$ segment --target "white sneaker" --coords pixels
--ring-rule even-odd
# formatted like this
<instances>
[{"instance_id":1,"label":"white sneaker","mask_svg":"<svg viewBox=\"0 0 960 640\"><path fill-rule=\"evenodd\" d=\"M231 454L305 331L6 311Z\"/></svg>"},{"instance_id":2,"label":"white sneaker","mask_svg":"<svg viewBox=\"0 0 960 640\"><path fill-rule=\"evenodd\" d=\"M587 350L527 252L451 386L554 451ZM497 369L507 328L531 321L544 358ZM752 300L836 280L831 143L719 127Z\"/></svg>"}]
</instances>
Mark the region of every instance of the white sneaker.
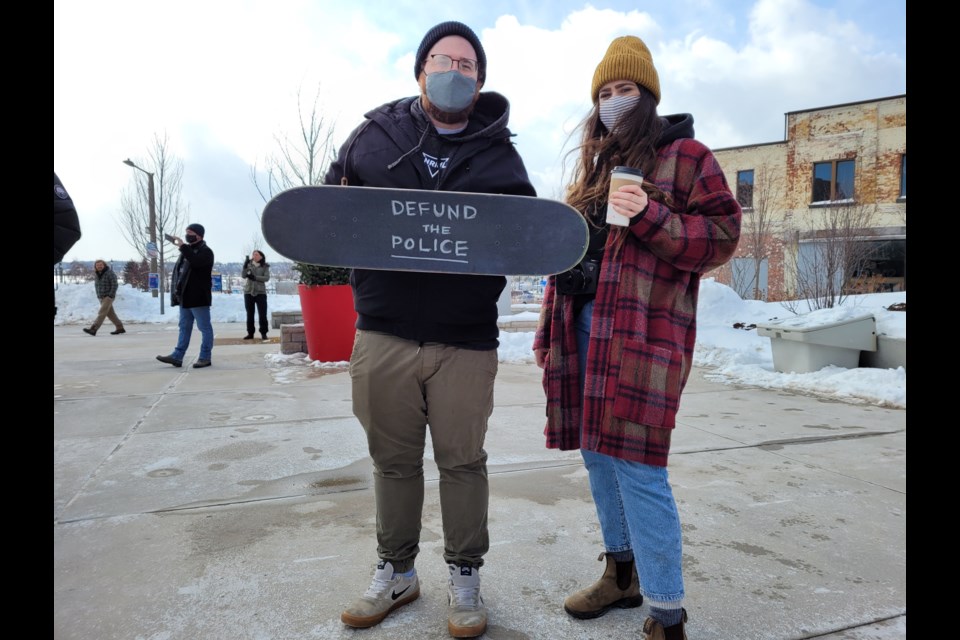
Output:
<instances>
[{"instance_id":1,"label":"white sneaker","mask_svg":"<svg viewBox=\"0 0 960 640\"><path fill-rule=\"evenodd\" d=\"M448 586L449 608L448 629L453 638L470 638L482 635L487 628L487 612L480 594L480 579L478 569L465 566L458 566L450 564L448 568L450 575Z\"/></svg>"},{"instance_id":2,"label":"white sneaker","mask_svg":"<svg viewBox=\"0 0 960 640\"><path fill-rule=\"evenodd\" d=\"M382 559L378 564L371 584L363 596L356 601L341 614L341 621L346 625L357 628L366 628L378 624L392 611L419 598L419 582L416 573L410 577L406 577L401 574L395 574L391 563Z\"/></svg>"}]
</instances>

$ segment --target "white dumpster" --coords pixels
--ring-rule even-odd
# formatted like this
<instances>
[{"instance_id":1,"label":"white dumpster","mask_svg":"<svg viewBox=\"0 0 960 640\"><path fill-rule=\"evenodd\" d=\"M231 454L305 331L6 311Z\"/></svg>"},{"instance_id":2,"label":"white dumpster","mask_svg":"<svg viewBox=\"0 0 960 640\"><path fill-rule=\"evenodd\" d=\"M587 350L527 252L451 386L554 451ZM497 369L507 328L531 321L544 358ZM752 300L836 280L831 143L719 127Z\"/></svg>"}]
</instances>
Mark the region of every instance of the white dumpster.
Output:
<instances>
[{"instance_id":1,"label":"white dumpster","mask_svg":"<svg viewBox=\"0 0 960 640\"><path fill-rule=\"evenodd\" d=\"M803 315L757 324L757 335L770 338L775 371L802 373L817 371L829 365L845 368L858 368L861 351L877 351L876 321L871 313L833 321L819 321Z\"/></svg>"}]
</instances>

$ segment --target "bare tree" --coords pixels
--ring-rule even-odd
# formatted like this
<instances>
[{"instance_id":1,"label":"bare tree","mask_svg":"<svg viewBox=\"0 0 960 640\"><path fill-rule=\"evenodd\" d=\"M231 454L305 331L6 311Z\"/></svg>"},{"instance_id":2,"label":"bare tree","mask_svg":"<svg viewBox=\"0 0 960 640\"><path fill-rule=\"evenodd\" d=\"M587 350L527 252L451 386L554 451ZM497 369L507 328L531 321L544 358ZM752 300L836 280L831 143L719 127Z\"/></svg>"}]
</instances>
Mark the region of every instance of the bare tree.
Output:
<instances>
[{"instance_id":1,"label":"bare tree","mask_svg":"<svg viewBox=\"0 0 960 640\"><path fill-rule=\"evenodd\" d=\"M89 281L93 278L92 270L87 267L83 262L75 261L70 264L68 274L74 283Z\"/></svg>"},{"instance_id":2,"label":"bare tree","mask_svg":"<svg viewBox=\"0 0 960 640\"><path fill-rule=\"evenodd\" d=\"M242 262L251 255L254 250L265 251L264 246L264 242L262 234L258 229L256 232L251 233L249 241L244 244L243 251L243 258ZM271 256L267 263L272 262L274 256Z\"/></svg>"},{"instance_id":3,"label":"bare tree","mask_svg":"<svg viewBox=\"0 0 960 640\"><path fill-rule=\"evenodd\" d=\"M871 260L874 248L870 240L875 234L873 228L878 214L876 205L859 202L855 197L847 201L834 203L816 210L815 231L802 233L798 231L794 232L793 262L792 269L796 279L795 299L780 303L787 309L796 312L801 301L805 303L809 311L839 306L851 292L851 279L858 277L865 272L865 267Z\"/></svg>"},{"instance_id":4,"label":"bare tree","mask_svg":"<svg viewBox=\"0 0 960 640\"><path fill-rule=\"evenodd\" d=\"M333 140L334 126L319 112L320 90L319 84L308 113L305 111L300 89L297 94L299 125L297 136L293 138L283 133L274 136L277 146L276 152L267 156L265 162L266 183L261 185L255 164L251 169L251 178L265 203L275 195L293 187L321 185L331 162L336 159L338 149ZM292 268L299 273L301 283L313 285L320 284L342 284L349 280L349 269L322 266L296 262Z\"/></svg>"},{"instance_id":5,"label":"bare tree","mask_svg":"<svg viewBox=\"0 0 960 640\"><path fill-rule=\"evenodd\" d=\"M266 156L264 162L265 184L261 184L256 165L251 168L251 177L264 202L268 201L276 194L293 187L319 185L322 181L329 165L336 157L337 148L333 142L334 127L319 111L320 89L319 84L310 109L306 114L300 89L297 93L299 128L295 139L284 133L274 135L277 146L276 152Z\"/></svg>"},{"instance_id":6,"label":"bare tree","mask_svg":"<svg viewBox=\"0 0 960 640\"><path fill-rule=\"evenodd\" d=\"M151 171L154 175L156 232L160 264L164 264L167 245L162 238L166 232L176 236L183 225L189 210L183 203L182 190L183 162L170 152L168 137L155 136L153 144L147 151L148 160L135 162L143 171L132 170L133 186L122 193L118 226L127 241L134 249L141 260L148 260L147 245L150 239L149 190L149 177L144 171Z\"/></svg>"},{"instance_id":7,"label":"bare tree","mask_svg":"<svg viewBox=\"0 0 960 640\"><path fill-rule=\"evenodd\" d=\"M775 225L775 216L777 204L783 201L783 182L767 169L759 168L756 173L754 184L750 186L753 206L744 208L740 239L740 257L752 260L753 268L734 270L732 274L732 288L745 298L748 291L752 300L766 300L766 287L761 282L761 268L764 261L769 259L772 251L771 240Z\"/></svg>"}]
</instances>

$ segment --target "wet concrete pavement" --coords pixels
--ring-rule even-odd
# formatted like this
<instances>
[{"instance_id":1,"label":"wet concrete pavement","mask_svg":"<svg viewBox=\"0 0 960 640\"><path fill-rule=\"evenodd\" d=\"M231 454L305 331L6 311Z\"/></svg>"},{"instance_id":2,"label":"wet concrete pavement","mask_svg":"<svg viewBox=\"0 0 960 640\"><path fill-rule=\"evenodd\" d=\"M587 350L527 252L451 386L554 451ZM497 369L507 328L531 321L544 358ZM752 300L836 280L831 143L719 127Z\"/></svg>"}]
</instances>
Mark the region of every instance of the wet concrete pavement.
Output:
<instances>
[{"instance_id":1,"label":"wet concrete pavement","mask_svg":"<svg viewBox=\"0 0 960 640\"><path fill-rule=\"evenodd\" d=\"M446 581L435 464L427 447L426 494L420 557L421 597L369 630L344 628L338 617L343 607L367 588L376 558L372 480L363 432L351 412L349 375L344 368L312 368L302 359L279 358L279 344L215 345L212 368L191 369L200 343L197 333L182 369L155 361L176 343L176 325L128 325L126 335L87 337L76 324L54 327L54 637L59 640L298 639L446 639ZM669 470L684 530L684 565L690 640L801 639L884 640L906 638L906 411L841 402L788 392L732 386L709 380L709 371L695 368L683 399ZM614 610L595 620L577 621L562 612L563 597L600 577L601 538L580 453L548 450L543 445L544 404L539 369L533 364L501 364L488 437L491 547L481 574L491 640L638 638L646 609ZM242 336L240 324L214 324L218 339Z\"/></svg>"}]
</instances>

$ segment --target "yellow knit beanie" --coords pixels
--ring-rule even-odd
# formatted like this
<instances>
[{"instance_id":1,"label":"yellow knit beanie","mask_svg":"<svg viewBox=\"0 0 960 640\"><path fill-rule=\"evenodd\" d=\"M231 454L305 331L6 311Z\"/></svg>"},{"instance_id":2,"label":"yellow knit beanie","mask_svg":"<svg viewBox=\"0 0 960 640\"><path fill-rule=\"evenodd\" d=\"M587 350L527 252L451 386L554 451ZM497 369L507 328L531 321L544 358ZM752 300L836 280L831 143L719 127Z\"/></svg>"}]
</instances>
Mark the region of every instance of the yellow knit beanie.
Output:
<instances>
[{"instance_id":1,"label":"yellow knit beanie","mask_svg":"<svg viewBox=\"0 0 960 640\"><path fill-rule=\"evenodd\" d=\"M647 89L653 95L658 105L660 100L660 86L657 72L653 65L651 53L642 40L634 36L623 36L617 38L610 44L604 57L596 69L593 77L591 94L593 102L597 102L600 88L606 83L616 80L630 80Z\"/></svg>"}]
</instances>

